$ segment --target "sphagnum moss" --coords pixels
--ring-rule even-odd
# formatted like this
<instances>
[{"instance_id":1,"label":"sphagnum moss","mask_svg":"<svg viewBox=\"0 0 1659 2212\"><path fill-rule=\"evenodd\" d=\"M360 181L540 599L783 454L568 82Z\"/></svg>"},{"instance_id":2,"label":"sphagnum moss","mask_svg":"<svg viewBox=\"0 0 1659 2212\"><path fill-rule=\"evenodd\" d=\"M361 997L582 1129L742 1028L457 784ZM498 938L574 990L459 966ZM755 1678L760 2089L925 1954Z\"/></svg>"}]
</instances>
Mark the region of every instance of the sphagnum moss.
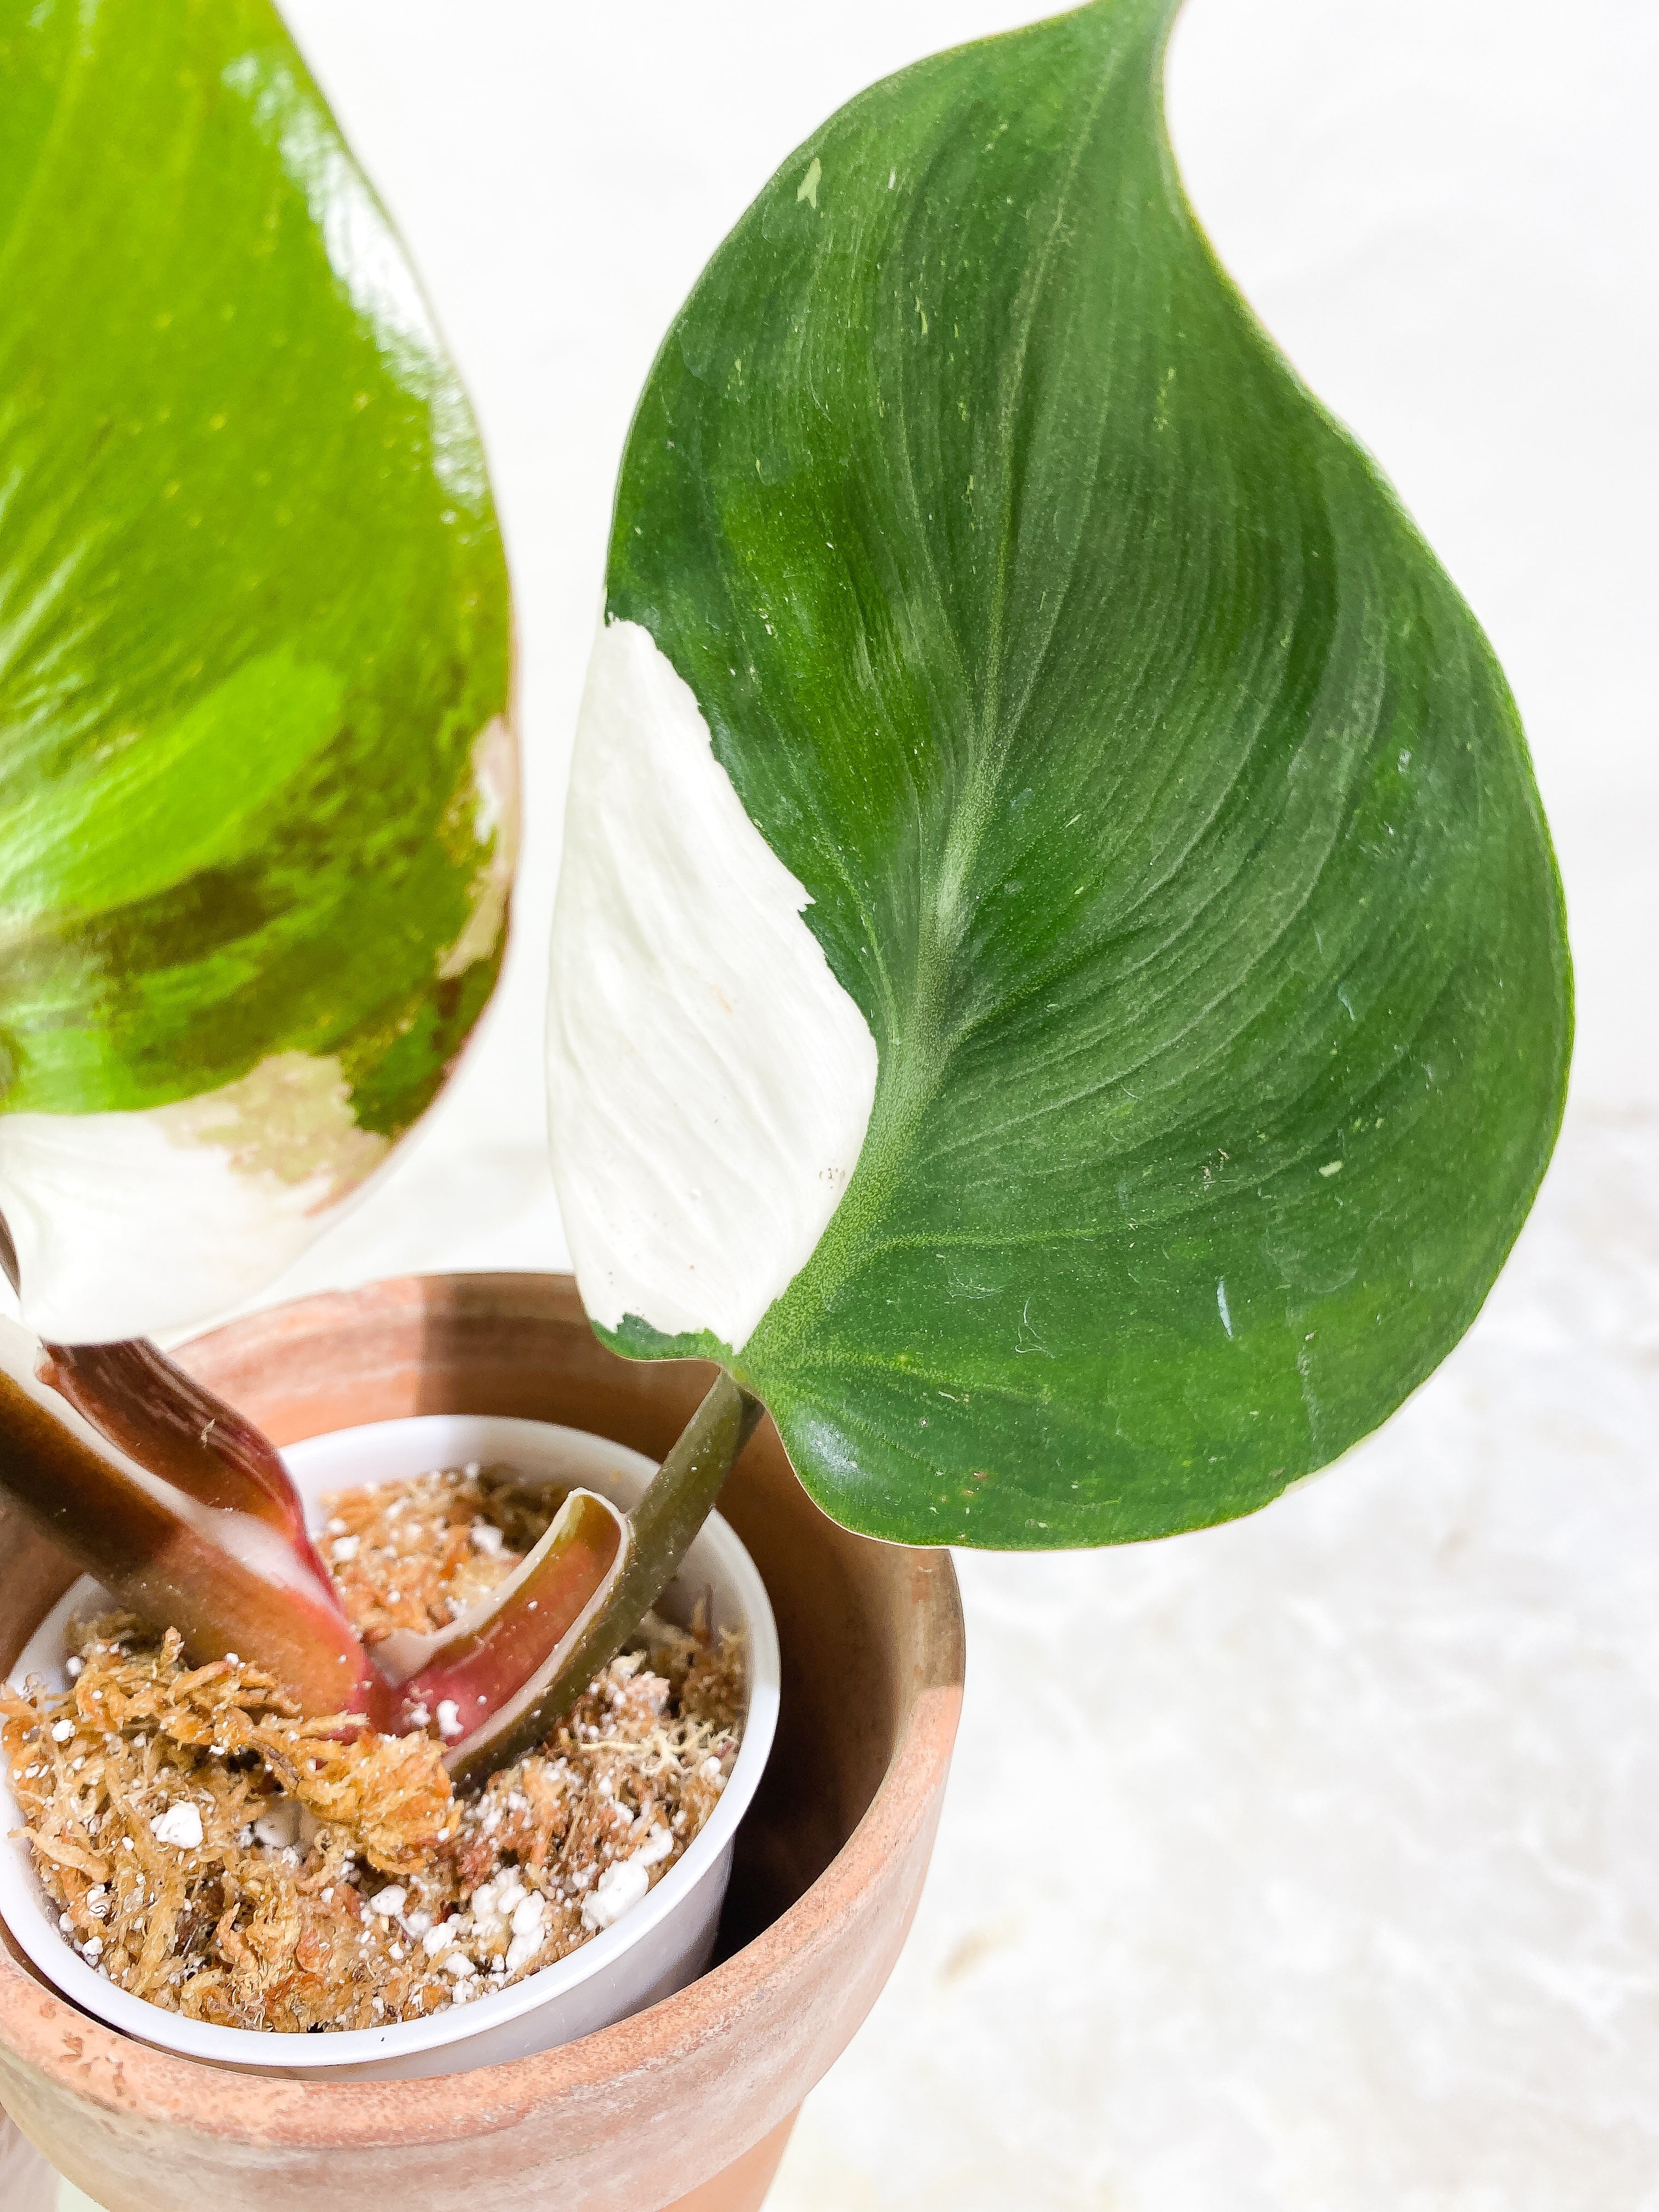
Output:
<instances>
[{"instance_id":1,"label":"sphagnum moss","mask_svg":"<svg viewBox=\"0 0 1659 2212\"><path fill-rule=\"evenodd\" d=\"M476 1798L455 1797L433 1737L380 1737L347 1716L307 1721L270 1676L237 1661L188 1668L176 1632L158 1637L130 1616L114 1615L74 1631L71 1691L58 1696L37 1683L0 1697L1 1735L40 1873L70 1942L114 1984L171 2010L214 2025L293 2033L386 2025L467 2002L562 1959L640 1900L701 1831L736 1758L746 1692L742 1640L648 1619L635 1649L611 1662L540 1750L495 1775ZM508 1573L540 1534L556 1500L529 1501L506 1474L471 1468L331 1498L323 1547L355 1624L371 1644L398 1627L437 1627Z\"/></svg>"}]
</instances>

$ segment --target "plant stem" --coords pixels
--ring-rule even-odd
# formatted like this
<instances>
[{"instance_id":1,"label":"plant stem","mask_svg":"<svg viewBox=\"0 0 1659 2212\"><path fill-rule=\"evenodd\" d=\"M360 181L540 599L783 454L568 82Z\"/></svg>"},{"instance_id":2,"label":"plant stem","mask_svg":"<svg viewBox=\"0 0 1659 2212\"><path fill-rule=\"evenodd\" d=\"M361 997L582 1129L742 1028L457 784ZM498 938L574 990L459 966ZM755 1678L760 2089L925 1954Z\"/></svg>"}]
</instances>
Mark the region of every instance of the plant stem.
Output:
<instances>
[{"instance_id":1,"label":"plant stem","mask_svg":"<svg viewBox=\"0 0 1659 2212\"><path fill-rule=\"evenodd\" d=\"M677 1571L764 1410L723 1368L629 1517L629 1542L622 1569L604 1602L563 1652L541 1694L503 1729L481 1731L459 1747L448 1764L457 1787L481 1786L493 1771L539 1747L592 1680L620 1651Z\"/></svg>"}]
</instances>

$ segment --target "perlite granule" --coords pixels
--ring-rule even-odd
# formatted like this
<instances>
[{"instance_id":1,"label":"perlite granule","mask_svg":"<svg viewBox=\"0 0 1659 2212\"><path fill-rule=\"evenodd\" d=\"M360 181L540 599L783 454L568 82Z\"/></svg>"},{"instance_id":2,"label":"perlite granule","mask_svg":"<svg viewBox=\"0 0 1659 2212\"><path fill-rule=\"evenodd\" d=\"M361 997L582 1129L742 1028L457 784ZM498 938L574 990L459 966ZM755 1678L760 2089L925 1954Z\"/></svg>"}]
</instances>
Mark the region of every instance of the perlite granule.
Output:
<instances>
[{"instance_id":1,"label":"perlite granule","mask_svg":"<svg viewBox=\"0 0 1659 2212\"><path fill-rule=\"evenodd\" d=\"M747 1692L743 1640L647 1618L635 1647L605 1669L539 1752L497 1773L477 1797L455 1797L432 1736L380 1737L347 1716L307 1721L272 1678L238 1661L187 1668L176 1632L161 1636L122 1614L71 1629L70 1691L0 1692L0 1735L41 1878L81 1955L124 1990L211 2025L292 2033L386 2025L465 2002L560 1960L640 1902L707 1821L736 1758ZM439 1626L512 1571L546 1526L556 1499L527 1500L507 1472L471 1468L331 1498L320 1545L354 1622L371 1645L395 1628Z\"/></svg>"}]
</instances>

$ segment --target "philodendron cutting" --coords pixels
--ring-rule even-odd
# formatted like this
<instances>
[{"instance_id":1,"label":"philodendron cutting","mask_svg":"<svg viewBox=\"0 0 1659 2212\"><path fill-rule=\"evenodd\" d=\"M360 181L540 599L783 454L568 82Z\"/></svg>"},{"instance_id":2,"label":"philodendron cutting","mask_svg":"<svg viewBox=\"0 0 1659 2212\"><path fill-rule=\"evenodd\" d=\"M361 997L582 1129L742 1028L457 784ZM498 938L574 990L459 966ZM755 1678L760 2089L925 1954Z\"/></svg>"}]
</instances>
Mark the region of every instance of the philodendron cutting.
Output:
<instances>
[{"instance_id":1,"label":"philodendron cutting","mask_svg":"<svg viewBox=\"0 0 1659 2212\"><path fill-rule=\"evenodd\" d=\"M717 1360L705 1406L631 1515L576 1492L515 1579L392 1674L346 1625L274 1452L141 1343L254 1291L426 1104L494 981L507 875L507 588L474 433L395 245L276 21L259 2L27 10L15 0L3 59L27 94L8 144L9 738L0 850L6 933L0 1193L40 1355L10 1362L4 1487L106 1582L202 1654L251 1652L307 1705L397 1732L460 1710L449 1763L470 1784L536 1741L631 1635L691 1540L763 1407L812 1497L848 1527L908 1543L1047 1548L1170 1534L1260 1507L1384 1420L1468 1327L1527 1212L1559 1123L1571 992L1559 887L1514 706L1485 638L1375 467L1296 380L1216 264L1179 186L1160 109L1170 0L1114 0L921 64L853 101L787 161L715 256L665 339L629 436L572 780L551 963L551 1133L556 1182L586 1305L601 1337L630 1356Z\"/></svg>"}]
</instances>

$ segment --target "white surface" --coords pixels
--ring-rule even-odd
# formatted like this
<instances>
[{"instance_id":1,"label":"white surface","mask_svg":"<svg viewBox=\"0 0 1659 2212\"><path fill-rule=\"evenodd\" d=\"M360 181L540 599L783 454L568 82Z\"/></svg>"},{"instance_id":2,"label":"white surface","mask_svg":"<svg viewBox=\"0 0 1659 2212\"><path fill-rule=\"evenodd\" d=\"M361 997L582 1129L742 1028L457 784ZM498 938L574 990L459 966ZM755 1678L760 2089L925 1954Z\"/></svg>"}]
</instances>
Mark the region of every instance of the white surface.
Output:
<instances>
[{"instance_id":1,"label":"white surface","mask_svg":"<svg viewBox=\"0 0 1659 2212\"><path fill-rule=\"evenodd\" d=\"M717 1513L704 1524L660 1603L669 1617L684 1620L706 1591L715 1627L743 1626L750 1640L750 1689L744 1735L732 1773L707 1824L656 1886L577 1951L512 1987L424 2020L313 2038L216 2027L168 2013L118 1988L83 1961L59 1933L57 1914L38 1881L8 1777L0 1774L0 1916L38 1966L82 2008L137 2038L214 2064L313 2079L413 2078L505 2063L582 2036L661 2000L707 1968L730 1869L734 1832L764 1770L779 1712L780 1662L775 1628L764 1587L740 1540ZM362 1425L290 1446L283 1455L308 1507L343 1485L391 1480L473 1461L509 1462L530 1477L552 1477L595 1491L626 1510L636 1503L655 1471L654 1463L627 1448L568 1427L500 1416L428 1415ZM12 1674L19 1684L33 1674L61 1691L66 1624L95 1609L99 1587L88 1578L75 1583L25 1648Z\"/></svg>"},{"instance_id":2,"label":"white surface","mask_svg":"<svg viewBox=\"0 0 1659 2212\"><path fill-rule=\"evenodd\" d=\"M0 2203L7 2212L78 2212L88 2201L64 2185L62 2194L51 2167L5 2117L0 2112Z\"/></svg>"},{"instance_id":3,"label":"white surface","mask_svg":"<svg viewBox=\"0 0 1659 2212\"><path fill-rule=\"evenodd\" d=\"M575 744L552 947L549 1027L549 1109L554 1175L583 1300L592 1318L613 1328L632 1313L668 1336L706 1331L736 1352L813 1251L857 1164L873 1101L878 1060L873 1036L801 915L811 899L751 823L720 763L695 695L644 627L602 622L595 640Z\"/></svg>"},{"instance_id":4,"label":"white surface","mask_svg":"<svg viewBox=\"0 0 1659 2212\"><path fill-rule=\"evenodd\" d=\"M1651 2212L1659 2201L1652 2086L1659 2063L1655 1609L1659 1108L1656 993L1659 538L1655 532L1659 10L1632 0L1191 0L1173 58L1170 113L1191 192L1225 261L1313 386L1378 454L1493 637L1526 718L1567 884L1581 996L1575 1107L1557 1166L1515 1264L1468 1343L1390 1431L1328 1479L1240 1528L1118 1556L964 1560L972 1656L969 1711L937 1864L909 1953L867 2030L808 2106L768 2212ZM656 343L708 253L772 168L843 96L921 52L1040 12L1015 0L851 0L814 9L758 0L641 0L620 11L509 0L289 0L289 14L407 236L479 406L518 582L525 651L528 871L505 1001L428 1138L295 1281L351 1281L407 1267L563 1263L542 1146L540 1004L561 806L623 434ZM1036 1796L1045 1824L1030 1852L1010 1824Z\"/></svg>"}]
</instances>

